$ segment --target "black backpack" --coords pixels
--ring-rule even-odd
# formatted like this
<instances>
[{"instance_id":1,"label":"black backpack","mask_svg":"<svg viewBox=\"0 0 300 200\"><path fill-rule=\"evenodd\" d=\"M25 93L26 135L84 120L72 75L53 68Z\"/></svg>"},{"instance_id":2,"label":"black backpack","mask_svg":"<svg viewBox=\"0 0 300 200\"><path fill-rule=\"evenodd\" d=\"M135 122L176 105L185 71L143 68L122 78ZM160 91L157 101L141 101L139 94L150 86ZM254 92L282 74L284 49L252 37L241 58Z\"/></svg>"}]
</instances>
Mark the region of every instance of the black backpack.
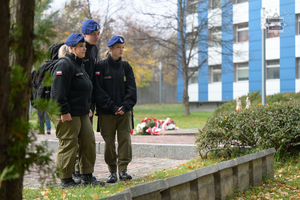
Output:
<instances>
[{"instance_id":1,"label":"black backpack","mask_svg":"<svg viewBox=\"0 0 300 200\"><path fill-rule=\"evenodd\" d=\"M31 73L32 77L32 86L31 105L36 108L38 107L38 104L34 101L38 99L42 99L49 100L50 98L51 86L45 86L45 82L48 80L44 80L46 71L47 72L49 72L49 77L51 72L57 62L61 59L66 59L71 63L73 62L67 57L58 58L58 52L59 48L65 43L60 43L58 44L54 44L49 48L51 56L49 60L48 60L37 69L32 71Z\"/></svg>"}]
</instances>

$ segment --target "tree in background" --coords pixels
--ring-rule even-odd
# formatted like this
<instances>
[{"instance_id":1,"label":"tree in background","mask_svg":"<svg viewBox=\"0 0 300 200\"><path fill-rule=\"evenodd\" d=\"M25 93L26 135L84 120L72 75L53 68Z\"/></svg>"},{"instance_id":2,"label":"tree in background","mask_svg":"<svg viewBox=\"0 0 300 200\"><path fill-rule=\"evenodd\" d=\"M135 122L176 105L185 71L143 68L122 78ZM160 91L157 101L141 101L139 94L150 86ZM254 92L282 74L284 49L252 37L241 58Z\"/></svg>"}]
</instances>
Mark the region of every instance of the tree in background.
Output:
<instances>
[{"instance_id":1,"label":"tree in background","mask_svg":"<svg viewBox=\"0 0 300 200\"><path fill-rule=\"evenodd\" d=\"M0 91L2 96L0 100L0 162L0 199L11 199L15 200L22 199L23 179L25 171L29 171L29 167L35 165L40 170L49 169L50 155L42 145L34 144L36 138L29 122L29 103L31 92L31 70L34 63L45 58L39 52L43 51L43 47L48 40L51 32L43 33L48 31L45 24L41 24L44 21L37 19L50 1L44 0L4 0L0 2L1 9L0 16L1 27L0 36L1 45L3 45L0 51L1 60L0 64L1 70ZM34 18L35 11L37 12L36 19ZM41 22L35 25L34 22ZM35 3L37 3L37 7L35 9Z\"/></svg>"},{"instance_id":2,"label":"tree in background","mask_svg":"<svg viewBox=\"0 0 300 200\"><path fill-rule=\"evenodd\" d=\"M34 21L34 16L35 0L24 1L20 0L11 0L11 10L9 10L9 1L5 0L1 2L1 17L2 22L0 34L2 49L0 53L1 59L1 92L2 96L1 100L1 117L0 122L1 126L0 133L1 138L0 146L1 156L0 163L1 181L1 191L0 195L1 199L22 199L22 185L24 172L27 166L26 147L22 144L27 144L28 140L28 114L30 91L30 71L33 64L33 45L32 43L34 35L33 31ZM12 25L12 30L8 29L10 21ZM10 47L12 51L8 54Z\"/></svg>"},{"instance_id":3,"label":"tree in background","mask_svg":"<svg viewBox=\"0 0 300 200\"><path fill-rule=\"evenodd\" d=\"M35 0L35 7L34 28L34 34L35 36L33 41L34 49L35 50L34 55L33 62L35 67L41 66L42 61L43 63L45 59L49 59L48 50L52 43L51 39L56 37L57 35L53 22L53 18L57 15L58 11L57 11L47 14L44 12L50 9L50 4L54 0Z\"/></svg>"},{"instance_id":4,"label":"tree in background","mask_svg":"<svg viewBox=\"0 0 300 200\"><path fill-rule=\"evenodd\" d=\"M183 98L184 115L190 115L188 88L189 84L189 80L193 77L194 73L200 71L200 73L208 75L208 70L202 68L207 64L210 55L207 50L209 46L220 46L222 43L222 47L232 52L232 39L226 40L221 36L226 31L231 31L226 26L222 27L222 32L220 31L220 27L209 26L209 21L215 21L220 17L227 20L229 25L232 17L228 11L232 6L232 0L227 0L222 4L223 1L213 1L218 4L208 6L211 1L203 0L196 1L190 0L179 0L175 1L171 0L162 1L158 0L151 0L150 2L140 9L139 13L150 18L151 23L146 23L148 28L148 29L155 30L156 34L154 35L144 31L142 38L154 41L158 45L167 50L166 58L172 60L176 60L176 69L183 78L184 85L182 98ZM218 48L214 48L212 53L215 55L226 54L221 52ZM212 37L208 37L208 31L213 32ZM210 15L207 10L214 7L218 9L211 9ZM178 35L176 40L173 35Z\"/></svg>"}]
</instances>

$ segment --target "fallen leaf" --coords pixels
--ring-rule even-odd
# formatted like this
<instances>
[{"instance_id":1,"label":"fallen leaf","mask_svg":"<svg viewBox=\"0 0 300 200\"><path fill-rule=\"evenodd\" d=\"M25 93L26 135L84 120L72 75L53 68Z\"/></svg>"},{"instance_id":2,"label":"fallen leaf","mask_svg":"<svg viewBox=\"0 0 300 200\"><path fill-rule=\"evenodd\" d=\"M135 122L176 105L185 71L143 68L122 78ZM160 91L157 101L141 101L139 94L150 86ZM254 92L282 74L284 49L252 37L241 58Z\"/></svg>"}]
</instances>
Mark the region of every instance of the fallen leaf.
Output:
<instances>
[{"instance_id":1,"label":"fallen leaf","mask_svg":"<svg viewBox=\"0 0 300 200\"><path fill-rule=\"evenodd\" d=\"M119 188L118 192L119 191L122 191L123 189L124 188Z\"/></svg>"},{"instance_id":2,"label":"fallen leaf","mask_svg":"<svg viewBox=\"0 0 300 200\"><path fill-rule=\"evenodd\" d=\"M126 182L125 185L130 185L130 183L128 182Z\"/></svg>"},{"instance_id":3,"label":"fallen leaf","mask_svg":"<svg viewBox=\"0 0 300 200\"><path fill-rule=\"evenodd\" d=\"M97 199L99 195L97 194L96 194L92 197L95 199Z\"/></svg>"}]
</instances>

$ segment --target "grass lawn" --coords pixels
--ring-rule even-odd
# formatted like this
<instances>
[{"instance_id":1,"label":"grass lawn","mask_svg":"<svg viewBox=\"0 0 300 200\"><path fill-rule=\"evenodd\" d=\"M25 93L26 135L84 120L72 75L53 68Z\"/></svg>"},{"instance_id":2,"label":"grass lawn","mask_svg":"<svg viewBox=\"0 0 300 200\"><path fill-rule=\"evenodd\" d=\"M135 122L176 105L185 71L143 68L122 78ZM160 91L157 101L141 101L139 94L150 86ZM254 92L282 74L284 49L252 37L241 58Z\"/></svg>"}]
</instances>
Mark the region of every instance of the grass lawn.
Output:
<instances>
[{"instance_id":1,"label":"grass lawn","mask_svg":"<svg viewBox=\"0 0 300 200\"><path fill-rule=\"evenodd\" d=\"M182 174L201 168L212 165L216 163L221 162L221 159L203 160L199 158L190 161L186 163L183 163L179 166L175 168L166 170L156 171L152 174L147 175L139 178L124 182L125 181L119 181L114 184L108 184L104 187L99 186L95 187L85 187L73 189L64 189L64 190L59 187L50 187L34 189L24 188L23 191L23 199L29 200L36 199L58 199L56 200L65 199L80 200L84 199L86 200L91 199L96 199L110 196L119 192L127 188L146 183L171 177Z\"/></svg>"},{"instance_id":2,"label":"grass lawn","mask_svg":"<svg viewBox=\"0 0 300 200\"><path fill-rule=\"evenodd\" d=\"M202 128L205 124L207 120L207 118L211 116L213 113L212 111L191 111L191 115L189 116L184 116L183 106L181 102L177 104L164 104L160 105L158 104L136 105L134 108L134 122L135 128L143 119L148 118L155 118L159 120L162 120L168 118L168 117L174 120L176 125L180 128ZM96 130L97 128L97 121L98 117L94 115L93 124L93 129ZM37 116L35 112L30 118L33 122L37 122ZM52 129L56 129L52 123Z\"/></svg>"},{"instance_id":3,"label":"grass lawn","mask_svg":"<svg viewBox=\"0 0 300 200\"><path fill-rule=\"evenodd\" d=\"M274 161L274 181L269 179L264 181L261 186L254 187L250 187L246 192L240 192L236 191L233 197L227 199L249 200L260 199L278 199L287 200L300 199L300 165L299 161L300 157L300 153L299 155L292 158L289 158L285 161L278 162Z\"/></svg>"},{"instance_id":4,"label":"grass lawn","mask_svg":"<svg viewBox=\"0 0 300 200\"><path fill-rule=\"evenodd\" d=\"M214 112L204 111L199 111L195 112L191 111L191 115L189 116L184 116L184 113L183 106L180 102L179 104L164 104L160 105L158 104L140 105L136 105L134 108L134 116L135 128L143 119L148 118L155 118L159 120L162 120L168 118L168 117L174 120L176 125L180 128L202 128L205 124L207 120L207 118L211 116Z\"/></svg>"}]
</instances>

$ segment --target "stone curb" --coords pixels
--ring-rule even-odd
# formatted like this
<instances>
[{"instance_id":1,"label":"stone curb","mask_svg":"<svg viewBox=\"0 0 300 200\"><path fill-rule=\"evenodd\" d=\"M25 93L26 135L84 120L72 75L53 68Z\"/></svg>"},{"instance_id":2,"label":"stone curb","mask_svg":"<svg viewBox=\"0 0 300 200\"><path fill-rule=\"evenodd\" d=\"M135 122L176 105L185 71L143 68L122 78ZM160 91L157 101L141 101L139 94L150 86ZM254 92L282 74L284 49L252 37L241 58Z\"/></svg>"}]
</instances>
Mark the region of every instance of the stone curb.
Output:
<instances>
[{"instance_id":1,"label":"stone curb","mask_svg":"<svg viewBox=\"0 0 300 200\"><path fill-rule=\"evenodd\" d=\"M196 152L196 145L188 144L161 144L141 143L132 143L132 148L133 156L140 157L154 157L159 158L180 159L192 159L198 157L198 155ZM40 141L45 145L46 145L48 150L51 151L56 152L58 148L58 140L48 140L46 141ZM105 143L103 142L96 142L96 154L104 154L104 149ZM116 145L117 147L117 142Z\"/></svg>"},{"instance_id":2,"label":"stone curb","mask_svg":"<svg viewBox=\"0 0 300 200\"><path fill-rule=\"evenodd\" d=\"M219 183L212 181L211 183L216 185L203 185L203 187L211 187L216 189L216 186L220 187L219 190L218 191L212 190L213 191L208 190L204 193L206 197L211 196L219 197L224 200L227 195L232 193L234 185L233 184L235 176L232 172L232 168L238 166L247 162L255 162L261 158L271 156L276 152L275 147L270 149L265 150L255 153L231 160L226 161L210 166L190 172L178 176L152 182L137 186L132 187L125 190L119 193L109 197L101 198L101 200L129 200L135 198L144 197L148 194L159 193L165 190L170 190L175 187L179 185L183 185L188 184L187 187L189 191L190 187L189 183L197 179L206 177L207 176L211 176L212 180L214 180L213 174L218 173L224 172L222 176L220 175ZM246 173L253 173L253 177L260 175L259 180L263 175L256 170L252 171L246 170ZM274 162L270 162L269 170L272 170L274 166ZM227 180L231 180L232 184L227 185ZM225 171L230 169L230 173L226 174ZM212 195L208 193L208 191L216 193ZM178 190L179 194L188 191L179 191ZM262 165L259 165L260 171L262 170ZM246 188L249 187L249 182L247 182ZM262 180L260 180L259 183L260 185ZM238 178L244 178L242 176ZM186 194L190 194L190 191ZM271 175L274 176L274 174Z\"/></svg>"}]
</instances>

